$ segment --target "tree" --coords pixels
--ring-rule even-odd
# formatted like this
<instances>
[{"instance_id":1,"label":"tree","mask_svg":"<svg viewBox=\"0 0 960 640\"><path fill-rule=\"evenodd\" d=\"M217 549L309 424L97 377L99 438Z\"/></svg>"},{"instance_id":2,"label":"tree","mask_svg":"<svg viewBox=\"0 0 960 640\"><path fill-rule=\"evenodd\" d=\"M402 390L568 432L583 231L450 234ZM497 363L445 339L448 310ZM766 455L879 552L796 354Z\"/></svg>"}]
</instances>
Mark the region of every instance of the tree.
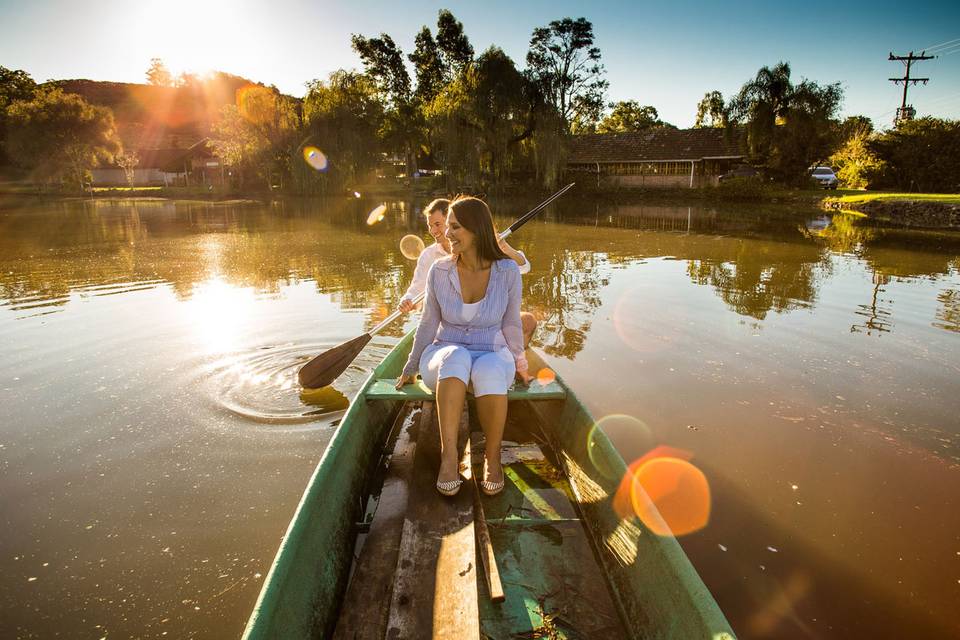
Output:
<instances>
[{"instance_id":1,"label":"tree","mask_svg":"<svg viewBox=\"0 0 960 640\"><path fill-rule=\"evenodd\" d=\"M696 120L694 126L696 128L712 127L713 128L726 127L728 122L728 115L727 110L722 93L718 91L706 92L703 99L698 103Z\"/></svg>"},{"instance_id":2,"label":"tree","mask_svg":"<svg viewBox=\"0 0 960 640\"><path fill-rule=\"evenodd\" d=\"M568 18L551 22L548 26L534 29L527 55L528 74L538 86L545 100L557 110L564 130L570 132L588 131L599 121L604 105L604 96L609 83L603 79L604 69L599 48L595 47L592 24L582 17L575 20Z\"/></svg>"},{"instance_id":3,"label":"tree","mask_svg":"<svg viewBox=\"0 0 960 640\"><path fill-rule=\"evenodd\" d=\"M37 88L36 82L23 70L13 70L0 66L0 165L8 163L6 152L7 130L7 109L13 103L19 101L28 101L32 99Z\"/></svg>"},{"instance_id":4,"label":"tree","mask_svg":"<svg viewBox=\"0 0 960 640\"><path fill-rule=\"evenodd\" d=\"M495 182L501 182L519 154L519 143L531 136L533 129L529 81L517 70L513 61L499 48L491 47L444 89L427 108L428 121L437 133L437 155L448 175L460 182L477 183L481 177L489 177Z\"/></svg>"},{"instance_id":5,"label":"tree","mask_svg":"<svg viewBox=\"0 0 960 640\"><path fill-rule=\"evenodd\" d=\"M437 27L437 38L436 42L439 50L446 75L445 80L450 81L459 73L463 71L467 65L473 61L474 50L463 30L463 25L453 15L449 10L444 9L439 11Z\"/></svg>"},{"instance_id":6,"label":"tree","mask_svg":"<svg viewBox=\"0 0 960 640\"><path fill-rule=\"evenodd\" d=\"M642 106L636 101L630 100L611 103L612 112L601 121L597 128L597 133L616 133L637 132L652 128L669 127L674 127L661 121L655 107L648 105Z\"/></svg>"},{"instance_id":7,"label":"tree","mask_svg":"<svg viewBox=\"0 0 960 640\"><path fill-rule=\"evenodd\" d=\"M152 58L150 66L146 74L147 79L149 84L156 86L169 87L174 86L173 77L160 58Z\"/></svg>"},{"instance_id":8,"label":"tree","mask_svg":"<svg viewBox=\"0 0 960 640\"><path fill-rule=\"evenodd\" d=\"M89 177L89 171L99 163L112 161L114 155L120 151L120 144L115 129L113 115L109 108L90 105L78 95L64 93L59 89L41 89L35 93L32 99L13 102L7 109L9 129L8 152L17 163L33 172L36 179L54 181L63 180L82 188Z\"/></svg>"},{"instance_id":9,"label":"tree","mask_svg":"<svg viewBox=\"0 0 960 640\"><path fill-rule=\"evenodd\" d=\"M275 87L249 86L238 92L236 105L227 105L222 109L220 121L213 126L211 144L226 164L236 170L240 189L252 172L270 187L274 184L273 179L277 177L282 188L284 176L289 176L294 163L297 146L296 138L300 123L296 107L292 99L279 93Z\"/></svg>"},{"instance_id":10,"label":"tree","mask_svg":"<svg viewBox=\"0 0 960 640\"><path fill-rule=\"evenodd\" d=\"M838 178L843 186L856 189L865 188L883 172L884 164L870 148L870 140L874 137L872 121L864 116L852 116L845 119L839 128L840 147L830 158L830 165L836 169Z\"/></svg>"},{"instance_id":11,"label":"tree","mask_svg":"<svg viewBox=\"0 0 960 640\"><path fill-rule=\"evenodd\" d=\"M384 118L384 106L378 96L376 85L369 76L353 71L339 70L330 74L326 82L315 80L309 83L303 106L303 116L307 141L319 147L330 158L330 169L320 181L331 180L339 186L361 178L375 166L379 149L379 134ZM316 174L305 169L302 177L304 190L309 190L310 176L316 181Z\"/></svg>"},{"instance_id":12,"label":"tree","mask_svg":"<svg viewBox=\"0 0 960 640\"><path fill-rule=\"evenodd\" d=\"M882 170L870 182L870 187L891 188L907 191L960 193L960 120L947 120L930 117L901 122L896 128L868 140L867 147L883 164Z\"/></svg>"},{"instance_id":13,"label":"tree","mask_svg":"<svg viewBox=\"0 0 960 640\"><path fill-rule=\"evenodd\" d=\"M416 171L416 153L423 135L423 121L422 114L413 100L410 78L403 61L402 52L389 35L381 34L379 38L367 38L354 34L351 41L354 49L360 56L369 77L373 79L387 105L382 132L382 138L391 149L402 152L406 158L407 176Z\"/></svg>"},{"instance_id":14,"label":"tree","mask_svg":"<svg viewBox=\"0 0 960 640\"><path fill-rule=\"evenodd\" d=\"M134 151L125 150L115 156L116 163L124 172L125 178L130 188L134 187L135 172L135 168L139 163L139 155Z\"/></svg>"},{"instance_id":15,"label":"tree","mask_svg":"<svg viewBox=\"0 0 960 640\"><path fill-rule=\"evenodd\" d=\"M415 97L423 104L429 103L443 87L447 82L444 65L440 55L440 51L428 27L424 26L415 38L415 51L407 57L415 66L416 85Z\"/></svg>"},{"instance_id":16,"label":"tree","mask_svg":"<svg viewBox=\"0 0 960 640\"><path fill-rule=\"evenodd\" d=\"M789 63L780 62L772 68L762 67L754 78L743 85L742 89L729 105L729 124L744 126L746 150L752 162L765 165L770 175L783 182L801 186L809 182L808 169L810 165L823 161L831 155L837 144L835 116L841 104L843 93L839 83L822 86L806 79L796 86L791 81Z\"/></svg>"}]
</instances>

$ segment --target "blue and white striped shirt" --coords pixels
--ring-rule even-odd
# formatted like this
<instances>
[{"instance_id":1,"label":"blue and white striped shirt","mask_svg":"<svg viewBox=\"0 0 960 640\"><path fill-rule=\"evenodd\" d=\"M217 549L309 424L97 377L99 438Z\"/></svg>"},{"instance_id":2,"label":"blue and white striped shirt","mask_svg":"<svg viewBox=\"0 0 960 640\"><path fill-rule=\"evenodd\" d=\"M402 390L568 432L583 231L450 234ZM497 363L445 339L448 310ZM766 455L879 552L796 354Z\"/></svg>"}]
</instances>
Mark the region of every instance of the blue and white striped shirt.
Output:
<instances>
[{"instance_id":1,"label":"blue and white striped shirt","mask_svg":"<svg viewBox=\"0 0 960 640\"><path fill-rule=\"evenodd\" d=\"M418 371L420 358L425 348L431 343L456 344L478 351L495 351L507 346L514 358L518 372L526 372L527 364L524 354L520 309L522 285L519 267L513 259L501 259L492 263L490 276L485 294L475 315L467 321L462 314L463 302L456 258L452 256L436 261L429 270L423 312L410 355L403 371L404 375L413 375Z\"/></svg>"}]
</instances>

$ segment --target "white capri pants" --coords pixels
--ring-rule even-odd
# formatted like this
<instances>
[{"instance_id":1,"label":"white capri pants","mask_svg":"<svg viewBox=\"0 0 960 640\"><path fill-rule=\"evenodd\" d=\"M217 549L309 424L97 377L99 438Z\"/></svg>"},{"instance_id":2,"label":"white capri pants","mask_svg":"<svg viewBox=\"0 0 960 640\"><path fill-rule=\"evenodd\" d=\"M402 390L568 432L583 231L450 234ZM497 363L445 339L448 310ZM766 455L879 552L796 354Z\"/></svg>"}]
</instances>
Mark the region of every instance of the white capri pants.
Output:
<instances>
[{"instance_id":1,"label":"white capri pants","mask_svg":"<svg viewBox=\"0 0 960 640\"><path fill-rule=\"evenodd\" d=\"M428 346L421 356L419 364L420 375L427 387L436 392L438 381L445 378L456 377L466 384L473 383L473 392L475 397L487 395L505 395L513 381L516 369L513 357L508 348L502 348L496 351L475 351L460 345L435 343Z\"/></svg>"}]
</instances>

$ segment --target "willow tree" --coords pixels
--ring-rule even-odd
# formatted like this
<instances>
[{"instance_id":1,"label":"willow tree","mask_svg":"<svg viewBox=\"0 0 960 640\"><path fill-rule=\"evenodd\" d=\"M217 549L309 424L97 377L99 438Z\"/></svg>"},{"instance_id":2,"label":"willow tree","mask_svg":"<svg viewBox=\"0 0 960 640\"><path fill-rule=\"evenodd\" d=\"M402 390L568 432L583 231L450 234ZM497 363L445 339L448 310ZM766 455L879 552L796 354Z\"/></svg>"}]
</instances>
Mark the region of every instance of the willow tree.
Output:
<instances>
[{"instance_id":1,"label":"willow tree","mask_svg":"<svg viewBox=\"0 0 960 640\"><path fill-rule=\"evenodd\" d=\"M369 178L376 165L380 146L379 134L384 118L384 106L379 98L376 85L368 75L351 71L339 70L330 74L327 81L314 80L308 84L308 92L303 101L304 143L314 145L321 149L329 159L329 170L320 177L301 163L302 170L296 174L302 190L310 191L310 185L322 185L326 182L332 182L337 186L343 186Z\"/></svg>"},{"instance_id":2,"label":"willow tree","mask_svg":"<svg viewBox=\"0 0 960 640\"><path fill-rule=\"evenodd\" d=\"M523 152L520 143L533 135L534 117L530 83L516 67L513 61L500 48L492 47L461 72L457 79L447 85L427 109L428 120L438 133L438 155L455 179L476 183L483 179L495 184L502 183Z\"/></svg>"},{"instance_id":3,"label":"willow tree","mask_svg":"<svg viewBox=\"0 0 960 640\"><path fill-rule=\"evenodd\" d=\"M82 188L90 179L90 170L102 163L111 162L122 147L115 128L113 114L109 108L91 105L78 95L64 93L61 89L39 89L30 100L13 102L7 109L7 124L9 128L7 150L9 154L18 164L31 171L35 179L46 182L64 182Z\"/></svg>"}]
</instances>

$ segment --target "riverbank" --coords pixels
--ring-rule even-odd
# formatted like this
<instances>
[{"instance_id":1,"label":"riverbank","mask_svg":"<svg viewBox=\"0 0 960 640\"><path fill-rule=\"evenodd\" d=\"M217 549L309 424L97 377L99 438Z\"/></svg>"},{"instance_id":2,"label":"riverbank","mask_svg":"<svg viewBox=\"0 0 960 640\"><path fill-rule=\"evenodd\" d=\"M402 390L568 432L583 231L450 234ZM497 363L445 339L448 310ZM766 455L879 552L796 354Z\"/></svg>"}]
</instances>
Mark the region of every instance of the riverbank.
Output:
<instances>
[{"instance_id":1,"label":"riverbank","mask_svg":"<svg viewBox=\"0 0 960 640\"><path fill-rule=\"evenodd\" d=\"M924 193L918 194L896 193L877 193L857 192L836 197L828 197L823 200L822 205L825 209L857 212L865 215L873 221L913 228L936 229L960 229L960 194L942 194Z\"/></svg>"}]
</instances>

